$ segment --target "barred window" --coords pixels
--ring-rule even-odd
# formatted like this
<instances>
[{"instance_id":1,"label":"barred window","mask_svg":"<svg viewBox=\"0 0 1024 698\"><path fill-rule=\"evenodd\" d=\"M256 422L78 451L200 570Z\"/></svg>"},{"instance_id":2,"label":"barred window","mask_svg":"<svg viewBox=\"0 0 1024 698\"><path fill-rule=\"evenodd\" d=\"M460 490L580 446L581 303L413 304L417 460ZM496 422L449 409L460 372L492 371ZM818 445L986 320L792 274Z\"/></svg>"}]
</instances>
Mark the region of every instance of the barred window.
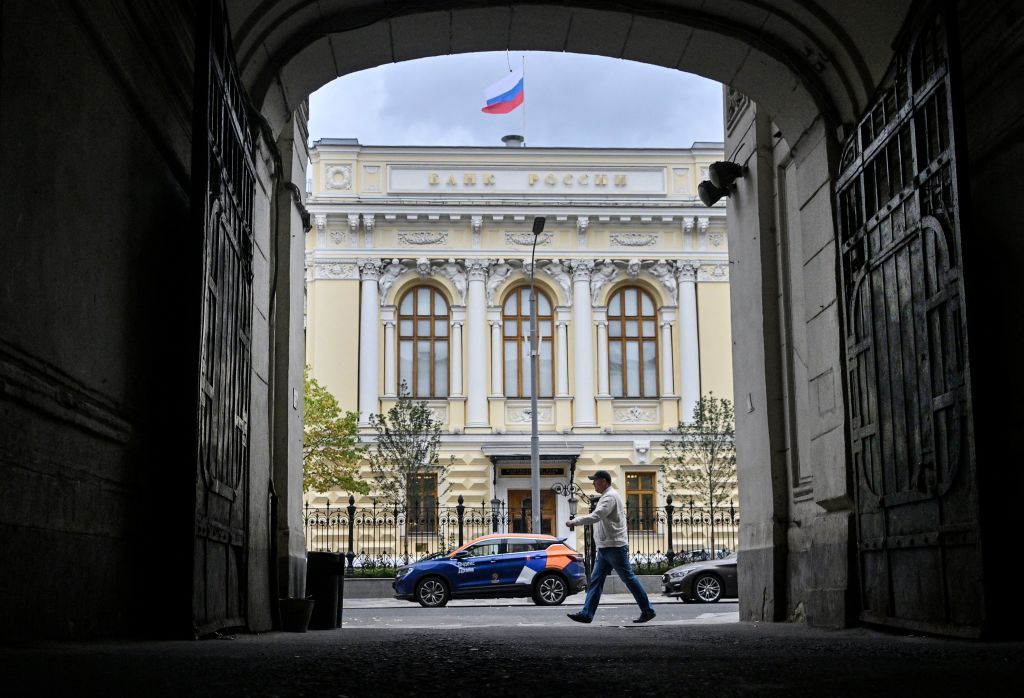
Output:
<instances>
[{"instance_id":1,"label":"barred window","mask_svg":"<svg viewBox=\"0 0 1024 698\"><path fill-rule=\"evenodd\" d=\"M656 485L654 473L628 473L625 478L626 484L626 504L628 529L632 531L656 531L657 516L656 505Z\"/></svg>"},{"instance_id":2,"label":"barred window","mask_svg":"<svg viewBox=\"0 0 1024 698\"><path fill-rule=\"evenodd\" d=\"M417 398L447 398L449 391L449 305L441 292L431 286L421 286L412 289L404 295L399 306L398 323L399 347L398 357L399 367L398 373L400 381L405 383L411 396Z\"/></svg>"},{"instance_id":3,"label":"barred window","mask_svg":"<svg viewBox=\"0 0 1024 698\"><path fill-rule=\"evenodd\" d=\"M508 296L503 307L503 331L505 395L512 398L527 398L531 397L530 380L530 343L529 339L530 317L529 302L530 288L525 286L513 290ZM548 296L538 289L536 293L538 330L538 397L548 398L553 396L553 347L552 332L553 322L552 305Z\"/></svg>"},{"instance_id":4,"label":"barred window","mask_svg":"<svg viewBox=\"0 0 1024 698\"><path fill-rule=\"evenodd\" d=\"M608 309L609 379L612 397L647 398L658 397L657 363L658 359L656 309L652 297L642 288L629 286L618 290L610 297Z\"/></svg>"}]
</instances>

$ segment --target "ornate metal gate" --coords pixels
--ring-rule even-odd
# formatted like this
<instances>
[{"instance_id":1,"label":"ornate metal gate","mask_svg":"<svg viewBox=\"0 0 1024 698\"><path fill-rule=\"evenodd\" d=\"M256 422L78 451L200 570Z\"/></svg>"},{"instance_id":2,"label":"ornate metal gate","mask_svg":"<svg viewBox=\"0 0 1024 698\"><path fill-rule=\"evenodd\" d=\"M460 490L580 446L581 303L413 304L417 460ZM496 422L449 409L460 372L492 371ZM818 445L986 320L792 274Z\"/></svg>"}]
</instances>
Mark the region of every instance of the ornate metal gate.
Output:
<instances>
[{"instance_id":1,"label":"ornate metal gate","mask_svg":"<svg viewBox=\"0 0 1024 698\"><path fill-rule=\"evenodd\" d=\"M250 398L250 348L252 313L252 219L255 184L252 134L249 128L243 90L239 80L222 0L198 4L193 174L195 181L195 210L202 215L203 262L202 321L197 420L198 437L193 581L193 620L197 635L206 634L221 628L245 625L247 600L246 557L248 530L248 417Z\"/></svg>"},{"instance_id":2,"label":"ornate metal gate","mask_svg":"<svg viewBox=\"0 0 1024 698\"><path fill-rule=\"evenodd\" d=\"M862 620L953 634L975 634L981 622L983 603L981 587L975 464L970 441L973 432L968 407L967 361L961 289L961 247L949 46L945 3L936 3L911 20L903 51L897 56L875 99L844 148L837 194L846 349L849 429L856 484L856 515Z\"/></svg>"}]
</instances>

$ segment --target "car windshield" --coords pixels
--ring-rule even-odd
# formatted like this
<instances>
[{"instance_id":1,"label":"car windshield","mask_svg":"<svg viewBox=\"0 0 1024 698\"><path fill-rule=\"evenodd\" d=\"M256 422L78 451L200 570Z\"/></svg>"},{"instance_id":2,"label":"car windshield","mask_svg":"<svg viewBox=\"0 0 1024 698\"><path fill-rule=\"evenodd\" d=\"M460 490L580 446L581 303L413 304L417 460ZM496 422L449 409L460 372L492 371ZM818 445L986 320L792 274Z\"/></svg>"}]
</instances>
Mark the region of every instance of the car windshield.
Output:
<instances>
[{"instance_id":1,"label":"car windshield","mask_svg":"<svg viewBox=\"0 0 1024 698\"><path fill-rule=\"evenodd\" d=\"M419 561L424 561L446 556L450 554L452 549L446 549L448 550L428 554L419 559Z\"/></svg>"}]
</instances>

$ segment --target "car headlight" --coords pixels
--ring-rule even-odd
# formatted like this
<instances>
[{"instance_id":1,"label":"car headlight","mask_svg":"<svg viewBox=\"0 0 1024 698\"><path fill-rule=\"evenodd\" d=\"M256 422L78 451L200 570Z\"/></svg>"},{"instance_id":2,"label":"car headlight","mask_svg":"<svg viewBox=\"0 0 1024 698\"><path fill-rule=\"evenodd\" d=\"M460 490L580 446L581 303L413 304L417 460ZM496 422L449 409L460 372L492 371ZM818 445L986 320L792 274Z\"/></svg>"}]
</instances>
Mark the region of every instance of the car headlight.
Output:
<instances>
[{"instance_id":1,"label":"car headlight","mask_svg":"<svg viewBox=\"0 0 1024 698\"><path fill-rule=\"evenodd\" d=\"M684 577L688 574L694 570L690 569L678 569L676 570L672 570L668 573L671 579L680 579Z\"/></svg>"},{"instance_id":2,"label":"car headlight","mask_svg":"<svg viewBox=\"0 0 1024 698\"><path fill-rule=\"evenodd\" d=\"M411 567L400 568L396 570L395 577L396 580L400 580L405 578L412 572L414 568L410 566Z\"/></svg>"}]
</instances>

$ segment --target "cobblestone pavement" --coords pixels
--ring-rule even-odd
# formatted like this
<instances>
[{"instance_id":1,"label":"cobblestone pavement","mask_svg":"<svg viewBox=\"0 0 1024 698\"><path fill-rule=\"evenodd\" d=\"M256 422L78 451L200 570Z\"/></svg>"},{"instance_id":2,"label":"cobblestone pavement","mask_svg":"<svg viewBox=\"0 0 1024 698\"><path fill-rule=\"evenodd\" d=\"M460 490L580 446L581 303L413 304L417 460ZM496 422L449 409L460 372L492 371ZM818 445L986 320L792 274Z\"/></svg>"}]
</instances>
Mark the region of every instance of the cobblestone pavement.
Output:
<instances>
[{"instance_id":1,"label":"cobblestone pavement","mask_svg":"<svg viewBox=\"0 0 1024 698\"><path fill-rule=\"evenodd\" d=\"M432 628L348 628L299 634L274 633L192 642L120 642L40 644L0 647L0 667L5 695L157 696L539 696L612 695L755 696L879 696L900 693L911 696L1017 695L1024 672L1024 643L983 643L885 634L864 629L828 631L787 624L721 623L704 625L611 623L582 625L560 620L544 626Z\"/></svg>"}]
</instances>

